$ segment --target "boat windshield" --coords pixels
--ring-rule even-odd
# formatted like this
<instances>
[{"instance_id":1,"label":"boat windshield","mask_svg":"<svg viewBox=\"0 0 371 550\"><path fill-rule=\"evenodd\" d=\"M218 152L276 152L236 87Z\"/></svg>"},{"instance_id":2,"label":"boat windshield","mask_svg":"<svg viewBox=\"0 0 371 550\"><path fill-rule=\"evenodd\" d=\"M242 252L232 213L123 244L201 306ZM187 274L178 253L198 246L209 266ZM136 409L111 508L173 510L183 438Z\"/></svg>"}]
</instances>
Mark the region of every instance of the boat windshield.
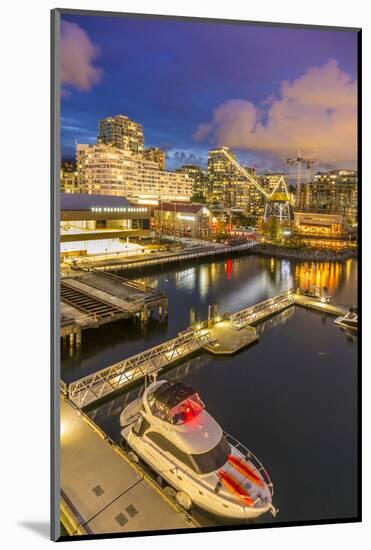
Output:
<instances>
[{"instance_id":1,"label":"boat windshield","mask_svg":"<svg viewBox=\"0 0 371 550\"><path fill-rule=\"evenodd\" d=\"M212 449L205 453L199 454L195 454L191 455L193 464L193 469L197 472L201 474L209 473L218 469L222 467L227 462L229 454L231 453L231 447L223 435L218 444Z\"/></svg>"},{"instance_id":2,"label":"boat windshield","mask_svg":"<svg viewBox=\"0 0 371 550\"><path fill-rule=\"evenodd\" d=\"M162 420L175 425L180 425L189 421L200 414L205 407L201 399L197 393L194 393L171 408L166 405L158 399L157 400L154 392L148 395L148 401L152 414Z\"/></svg>"},{"instance_id":3,"label":"boat windshield","mask_svg":"<svg viewBox=\"0 0 371 550\"><path fill-rule=\"evenodd\" d=\"M179 425L183 424L187 422L200 414L204 408L204 404L197 393L194 394L177 405L170 410L170 421L172 424Z\"/></svg>"}]
</instances>

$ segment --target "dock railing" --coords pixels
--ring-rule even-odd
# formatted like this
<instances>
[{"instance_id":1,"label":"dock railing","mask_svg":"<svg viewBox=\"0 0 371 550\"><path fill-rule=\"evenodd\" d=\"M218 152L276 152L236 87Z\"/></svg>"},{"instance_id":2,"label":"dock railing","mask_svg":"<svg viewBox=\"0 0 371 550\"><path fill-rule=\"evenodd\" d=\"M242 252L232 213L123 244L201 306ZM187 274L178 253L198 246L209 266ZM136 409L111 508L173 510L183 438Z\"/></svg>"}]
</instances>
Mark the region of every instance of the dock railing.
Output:
<instances>
[{"instance_id":1,"label":"dock railing","mask_svg":"<svg viewBox=\"0 0 371 550\"><path fill-rule=\"evenodd\" d=\"M166 342L101 370L93 374L80 379L68 385L68 397L72 401L80 408L86 406L119 389L136 380L159 371L174 362L198 350L210 340L210 334L208 331L194 330L190 330L179 336Z\"/></svg>"},{"instance_id":2,"label":"dock railing","mask_svg":"<svg viewBox=\"0 0 371 550\"><path fill-rule=\"evenodd\" d=\"M236 448L240 452L244 455L245 459L249 461L260 474L262 477L270 492L272 497L274 493L274 487L269 475L267 471L263 465L257 457L245 446L235 438L226 432L223 432L225 437L229 444Z\"/></svg>"},{"instance_id":3,"label":"dock railing","mask_svg":"<svg viewBox=\"0 0 371 550\"><path fill-rule=\"evenodd\" d=\"M233 246L223 246L216 248L200 250L194 249L188 252L172 253L162 256L157 256L150 258L121 262L117 262L105 265L95 265L94 269L101 271L108 271L112 269L122 270L133 269L139 269L143 267L160 265L178 261L182 261L225 254L231 254L252 248L258 244L257 240Z\"/></svg>"},{"instance_id":4,"label":"dock railing","mask_svg":"<svg viewBox=\"0 0 371 550\"><path fill-rule=\"evenodd\" d=\"M295 289L289 289L276 296L254 305L246 308L235 313L230 314L229 318L232 323L240 326L250 324L256 322L262 318L275 313L285 308L295 304Z\"/></svg>"}]
</instances>

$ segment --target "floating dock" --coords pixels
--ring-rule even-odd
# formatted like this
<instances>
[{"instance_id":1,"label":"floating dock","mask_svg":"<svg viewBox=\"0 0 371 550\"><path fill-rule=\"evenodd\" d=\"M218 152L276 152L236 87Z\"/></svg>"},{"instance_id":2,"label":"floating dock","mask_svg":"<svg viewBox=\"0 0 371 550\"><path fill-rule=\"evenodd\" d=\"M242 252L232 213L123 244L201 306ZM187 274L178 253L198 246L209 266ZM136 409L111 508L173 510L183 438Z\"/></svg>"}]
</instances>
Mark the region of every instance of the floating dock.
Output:
<instances>
[{"instance_id":1,"label":"floating dock","mask_svg":"<svg viewBox=\"0 0 371 550\"><path fill-rule=\"evenodd\" d=\"M347 313L348 309L344 306L338 304L334 304L324 301L319 298L313 298L296 292L295 297L295 305L296 305L322 312L332 315L337 316L343 316Z\"/></svg>"},{"instance_id":2,"label":"floating dock","mask_svg":"<svg viewBox=\"0 0 371 550\"><path fill-rule=\"evenodd\" d=\"M61 475L61 520L70 535L100 534L156 531L174 529L187 529L198 526L197 522L180 508L142 469L129 461L125 453L90 420L69 401L61 398L61 442L60 453Z\"/></svg>"},{"instance_id":3,"label":"floating dock","mask_svg":"<svg viewBox=\"0 0 371 550\"><path fill-rule=\"evenodd\" d=\"M225 313L220 317L199 323L195 323L188 329L180 333L177 337L103 369L69 384L61 383L61 392L80 408L85 407L107 396L116 391L121 390L149 374L157 373L194 353L204 350L215 355L231 355L258 340L259 336L254 327L258 323L286 309L296 305L335 315L343 315L348 311L345 307L329 303L318 298L307 297L294 289L290 289L269 299L234 313Z\"/></svg>"},{"instance_id":4,"label":"floating dock","mask_svg":"<svg viewBox=\"0 0 371 550\"><path fill-rule=\"evenodd\" d=\"M234 313L226 313L213 319L195 324L175 338L68 385L61 381L61 520L70 535L122 533L169 530L169 526L177 530L185 530L199 526L196 520L177 505L175 501L137 464L130 462L128 455L89 418L85 415L82 408L127 386L151 373L157 373L196 352L204 350L215 355L230 355L258 340L259 336L253 325L295 305L338 316L346 314L347 308L290 289L272 298ZM92 282L90 278L84 278L85 282Z\"/></svg>"},{"instance_id":5,"label":"floating dock","mask_svg":"<svg viewBox=\"0 0 371 550\"><path fill-rule=\"evenodd\" d=\"M215 324L209 329L210 338L209 342L203 345L203 349L214 355L231 355L259 340L259 336L254 328L249 326L241 327L236 326L228 320L223 320Z\"/></svg>"}]
</instances>

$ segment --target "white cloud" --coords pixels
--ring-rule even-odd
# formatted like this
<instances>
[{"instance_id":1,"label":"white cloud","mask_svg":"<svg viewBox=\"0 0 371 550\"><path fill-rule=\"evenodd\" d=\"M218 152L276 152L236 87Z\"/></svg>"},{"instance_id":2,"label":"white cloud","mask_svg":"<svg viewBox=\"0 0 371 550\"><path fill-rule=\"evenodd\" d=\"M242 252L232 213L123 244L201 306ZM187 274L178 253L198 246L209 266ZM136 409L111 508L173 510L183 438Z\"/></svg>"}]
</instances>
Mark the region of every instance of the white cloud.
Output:
<instances>
[{"instance_id":1,"label":"white cloud","mask_svg":"<svg viewBox=\"0 0 371 550\"><path fill-rule=\"evenodd\" d=\"M357 158L356 142L357 138L357 99L356 82L339 68L338 63L334 60L329 60L325 65L308 69L302 76L291 82L287 81L282 82L279 97L272 97L258 106L247 100L240 99L228 100L215 109L211 120L198 126L194 136L197 141L207 141L236 148L271 153L282 160L288 156L295 155L298 150L318 158L323 163L337 165L354 166Z\"/></svg>"}]
</instances>

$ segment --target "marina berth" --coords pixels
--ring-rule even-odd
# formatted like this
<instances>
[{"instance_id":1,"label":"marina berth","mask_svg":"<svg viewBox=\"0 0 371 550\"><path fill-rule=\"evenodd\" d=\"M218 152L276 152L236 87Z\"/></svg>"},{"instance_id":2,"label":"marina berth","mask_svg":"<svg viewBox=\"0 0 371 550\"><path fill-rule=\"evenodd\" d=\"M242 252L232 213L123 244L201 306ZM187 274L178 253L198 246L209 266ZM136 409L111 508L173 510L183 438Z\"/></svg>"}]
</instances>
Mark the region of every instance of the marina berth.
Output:
<instances>
[{"instance_id":1,"label":"marina berth","mask_svg":"<svg viewBox=\"0 0 371 550\"><path fill-rule=\"evenodd\" d=\"M196 391L191 387L181 382L159 380L151 383L144 392L143 396L133 402L123 410L120 416L121 434L125 444L135 458L144 462L157 474L160 482L168 485L175 489L177 502L187 509L197 506L223 518L248 519L256 518L268 512L276 515L276 510L272 503L273 486L268 474L256 457L235 440L223 432L221 427L207 411L204 404Z\"/></svg>"}]
</instances>

